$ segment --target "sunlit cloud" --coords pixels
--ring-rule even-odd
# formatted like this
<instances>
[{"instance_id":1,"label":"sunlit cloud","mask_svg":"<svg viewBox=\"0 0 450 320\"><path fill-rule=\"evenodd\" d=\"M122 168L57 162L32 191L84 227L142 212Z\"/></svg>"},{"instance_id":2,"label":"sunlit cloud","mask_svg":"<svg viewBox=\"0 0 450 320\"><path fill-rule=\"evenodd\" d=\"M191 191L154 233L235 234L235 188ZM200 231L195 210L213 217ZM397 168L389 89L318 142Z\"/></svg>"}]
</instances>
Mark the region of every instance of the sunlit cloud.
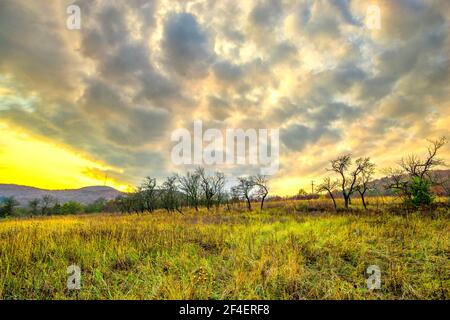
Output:
<instances>
[{"instance_id":1,"label":"sunlit cloud","mask_svg":"<svg viewBox=\"0 0 450 320\"><path fill-rule=\"evenodd\" d=\"M449 134L450 115L449 3L443 0L291 1L264 0L255 2L217 1L75 1L80 6L82 17L81 30L67 30L65 8L74 1L44 1L7 0L0 3L0 117L2 182L44 186L55 188L99 184L108 176L111 184L122 189L138 183L145 176L150 175L160 179L174 171L183 171L188 168L174 166L170 159L170 133L179 127L190 128L196 118L211 128L279 128L281 137L280 170L272 179L273 192L281 194L296 193L299 188L310 189L311 180L320 180L330 159L344 152L373 157L379 168L393 164L400 157L398 149L405 153L416 151L427 139ZM377 5L380 9L380 30L372 30L365 25L368 5ZM230 177L244 174L246 168L221 168ZM31 164L23 159L25 152L22 148L33 150L37 160ZM443 151L445 158L450 155L447 147Z\"/></svg>"}]
</instances>

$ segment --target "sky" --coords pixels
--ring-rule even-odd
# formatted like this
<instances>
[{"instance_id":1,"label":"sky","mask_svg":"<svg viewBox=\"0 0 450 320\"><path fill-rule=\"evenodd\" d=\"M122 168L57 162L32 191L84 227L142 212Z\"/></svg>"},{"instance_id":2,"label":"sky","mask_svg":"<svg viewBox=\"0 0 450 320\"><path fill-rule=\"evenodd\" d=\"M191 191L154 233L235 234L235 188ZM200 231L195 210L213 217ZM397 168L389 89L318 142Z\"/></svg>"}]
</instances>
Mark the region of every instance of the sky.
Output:
<instances>
[{"instance_id":1,"label":"sky","mask_svg":"<svg viewBox=\"0 0 450 320\"><path fill-rule=\"evenodd\" d=\"M325 169L330 160L344 153L352 153L354 157L370 157L377 165L377 176L407 153L426 153L427 140L450 135L450 43L449 32L450 2L446 0L403 0L197 1L94 1L0 0L0 183L12 183L52 189L75 188L92 185L106 185L127 191L148 175L161 180L172 173L182 173L193 167L175 165L171 158L171 133L178 128L192 129L194 120L202 120L204 128L280 129L280 168L270 179L271 192L281 195L295 194L300 188L310 189L311 179L317 182L328 173ZM257 168L239 165L208 168L223 171L230 179L255 172ZM81 13L81 29L67 29L67 6L77 4ZM380 9L380 28L367 27L368 8L374 5ZM450 150L447 144L440 156L449 160Z\"/></svg>"}]
</instances>

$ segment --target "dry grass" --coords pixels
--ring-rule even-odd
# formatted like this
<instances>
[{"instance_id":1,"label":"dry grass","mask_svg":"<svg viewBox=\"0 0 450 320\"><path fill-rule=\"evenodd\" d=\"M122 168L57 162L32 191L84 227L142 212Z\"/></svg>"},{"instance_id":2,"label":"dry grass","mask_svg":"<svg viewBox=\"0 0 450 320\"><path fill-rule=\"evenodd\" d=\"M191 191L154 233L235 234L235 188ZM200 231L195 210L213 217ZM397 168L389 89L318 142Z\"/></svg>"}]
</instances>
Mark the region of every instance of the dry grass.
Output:
<instances>
[{"instance_id":1,"label":"dry grass","mask_svg":"<svg viewBox=\"0 0 450 320\"><path fill-rule=\"evenodd\" d=\"M304 204L296 203L285 206L269 205L265 212L191 212L171 215L161 212L142 215L88 215L7 220L0 222L0 298L5 299L380 299L450 299L449 259L450 255L448 210L432 217L414 213L406 217L380 213L363 215L322 213L308 214L297 211ZM66 291L66 267L71 264L79 265L82 270L82 289L78 291ZM366 267L377 264L382 270L382 290L370 291L366 288Z\"/></svg>"}]
</instances>

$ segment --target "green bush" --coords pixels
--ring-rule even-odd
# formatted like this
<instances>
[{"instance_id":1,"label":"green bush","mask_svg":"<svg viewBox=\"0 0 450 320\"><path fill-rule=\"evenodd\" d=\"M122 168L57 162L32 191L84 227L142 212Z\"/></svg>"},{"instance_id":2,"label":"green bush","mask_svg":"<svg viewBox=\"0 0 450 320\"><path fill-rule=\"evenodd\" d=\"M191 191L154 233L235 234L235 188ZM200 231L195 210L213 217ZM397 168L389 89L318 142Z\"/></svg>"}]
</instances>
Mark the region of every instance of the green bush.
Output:
<instances>
[{"instance_id":1,"label":"green bush","mask_svg":"<svg viewBox=\"0 0 450 320\"><path fill-rule=\"evenodd\" d=\"M94 213L103 212L105 208L106 204L106 200L102 198L100 198L95 201L86 205L84 209L85 212L88 213Z\"/></svg>"},{"instance_id":2,"label":"green bush","mask_svg":"<svg viewBox=\"0 0 450 320\"><path fill-rule=\"evenodd\" d=\"M65 203L64 203L61 208L61 214L75 214L83 212L83 207L80 203L72 201L70 201Z\"/></svg>"},{"instance_id":3,"label":"green bush","mask_svg":"<svg viewBox=\"0 0 450 320\"><path fill-rule=\"evenodd\" d=\"M62 214L61 213L61 211L62 207L57 201L52 208L51 213L51 214L56 215Z\"/></svg>"},{"instance_id":4,"label":"green bush","mask_svg":"<svg viewBox=\"0 0 450 320\"><path fill-rule=\"evenodd\" d=\"M8 198L3 198L1 202L0 203L0 217L5 217L14 215L15 209L19 204L15 199L14 197L6 197Z\"/></svg>"},{"instance_id":5,"label":"green bush","mask_svg":"<svg viewBox=\"0 0 450 320\"><path fill-rule=\"evenodd\" d=\"M418 206L425 205L429 205L434 201L434 197L431 192L431 185L430 181L427 180L419 177L414 177L411 182L411 200L413 205Z\"/></svg>"}]
</instances>

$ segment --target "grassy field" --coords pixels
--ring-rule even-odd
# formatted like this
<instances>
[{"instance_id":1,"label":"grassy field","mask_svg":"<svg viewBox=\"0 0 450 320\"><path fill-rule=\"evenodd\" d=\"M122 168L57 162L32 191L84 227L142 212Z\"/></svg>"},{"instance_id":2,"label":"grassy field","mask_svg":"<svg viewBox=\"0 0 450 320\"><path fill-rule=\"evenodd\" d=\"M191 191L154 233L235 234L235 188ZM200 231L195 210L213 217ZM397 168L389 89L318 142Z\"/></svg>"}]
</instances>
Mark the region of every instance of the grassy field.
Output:
<instances>
[{"instance_id":1,"label":"grassy field","mask_svg":"<svg viewBox=\"0 0 450 320\"><path fill-rule=\"evenodd\" d=\"M381 299L450 299L450 254L449 237L450 231L448 209L437 215L413 214L406 216L396 216L382 213L356 214L309 213L297 211L309 205L300 203L292 206L271 206L263 212L245 212L240 210L212 212L205 211L170 214L161 211L153 214L133 215L107 214L13 219L0 221L0 298L5 299ZM68 291L66 268L72 264L80 265L82 273L82 288L78 291ZM378 265L381 269L382 289L370 291L366 286L366 270L369 265Z\"/></svg>"}]
</instances>

